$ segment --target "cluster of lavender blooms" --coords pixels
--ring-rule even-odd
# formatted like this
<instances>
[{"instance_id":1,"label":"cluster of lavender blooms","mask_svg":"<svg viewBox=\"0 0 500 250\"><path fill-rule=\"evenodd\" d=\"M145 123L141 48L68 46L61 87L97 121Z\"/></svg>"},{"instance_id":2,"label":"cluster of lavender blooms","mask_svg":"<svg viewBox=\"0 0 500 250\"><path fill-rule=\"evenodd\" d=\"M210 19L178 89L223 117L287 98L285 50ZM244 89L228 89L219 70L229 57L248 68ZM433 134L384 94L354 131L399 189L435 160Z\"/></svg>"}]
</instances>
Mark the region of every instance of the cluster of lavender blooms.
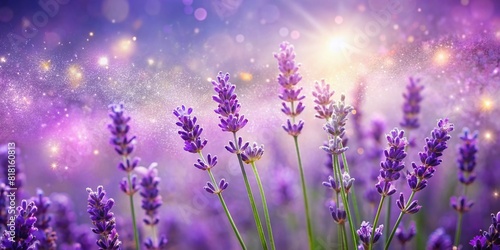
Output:
<instances>
[{"instance_id":1,"label":"cluster of lavender blooms","mask_svg":"<svg viewBox=\"0 0 500 250\"><path fill-rule=\"evenodd\" d=\"M473 249L478 250L487 250L496 249L500 248L500 210L496 215L492 213L491 218L492 223L486 231L480 230L480 234L476 236L469 242L473 247Z\"/></svg>"},{"instance_id":2,"label":"cluster of lavender blooms","mask_svg":"<svg viewBox=\"0 0 500 250\"><path fill-rule=\"evenodd\" d=\"M419 128L420 124L418 120L418 116L420 112L420 102L424 99L421 95L422 90L424 89L424 85L419 85L420 79L411 77L410 76L408 85L406 86L407 92L403 94L404 99L404 103L402 107L403 111L403 121L399 124L403 127L409 129L415 129Z\"/></svg>"},{"instance_id":3,"label":"cluster of lavender blooms","mask_svg":"<svg viewBox=\"0 0 500 250\"><path fill-rule=\"evenodd\" d=\"M120 249L121 244L122 244L118 237L118 234L115 227L116 223L114 215L111 211L115 203L113 199L106 199L106 193L102 186L98 186L96 192L89 188L87 188L88 196L88 201L87 212L90 216L93 225L92 232L99 236L99 238L96 243L99 249Z\"/></svg>"}]
</instances>

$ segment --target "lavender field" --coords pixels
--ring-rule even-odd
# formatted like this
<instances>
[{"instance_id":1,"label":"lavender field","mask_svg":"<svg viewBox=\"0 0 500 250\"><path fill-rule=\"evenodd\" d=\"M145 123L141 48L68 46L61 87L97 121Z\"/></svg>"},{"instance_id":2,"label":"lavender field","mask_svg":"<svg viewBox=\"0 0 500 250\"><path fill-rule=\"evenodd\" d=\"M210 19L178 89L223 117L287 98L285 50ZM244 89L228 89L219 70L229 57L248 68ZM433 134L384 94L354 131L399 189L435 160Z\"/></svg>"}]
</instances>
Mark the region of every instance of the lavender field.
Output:
<instances>
[{"instance_id":1,"label":"lavender field","mask_svg":"<svg viewBox=\"0 0 500 250\"><path fill-rule=\"evenodd\" d=\"M353 249L500 249L500 6L496 0L454 0L432 1L402 0L311 1L233 0L91 0L0 1L0 249L284 249L288 250Z\"/></svg>"}]
</instances>

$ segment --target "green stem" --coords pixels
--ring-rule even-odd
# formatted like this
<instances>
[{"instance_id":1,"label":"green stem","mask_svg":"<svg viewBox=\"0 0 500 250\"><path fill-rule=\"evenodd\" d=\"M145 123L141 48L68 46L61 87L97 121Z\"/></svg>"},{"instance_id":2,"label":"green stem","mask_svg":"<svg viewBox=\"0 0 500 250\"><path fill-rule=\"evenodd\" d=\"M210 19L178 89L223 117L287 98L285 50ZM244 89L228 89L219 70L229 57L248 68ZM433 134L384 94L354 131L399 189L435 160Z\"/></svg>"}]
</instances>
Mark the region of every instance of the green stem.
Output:
<instances>
[{"instance_id":1,"label":"green stem","mask_svg":"<svg viewBox=\"0 0 500 250\"><path fill-rule=\"evenodd\" d=\"M254 198L248 179L243 163L241 155L241 152L237 152L237 156L242 174L245 184L248 196L251 206L254 218L258 232L261 243L264 250L268 250L267 242L264 233L263 227L261 221L255 202ZM235 131L234 133L233 131L233 135L236 148L238 149L241 147L239 146Z\"/></svg>"},{"instance_id":2,"label":"green stem","mask_svg":"<svg viewBox=\"0 0 500 250\"><path fill-rule=\"evenodd\" d=\"M354 244L354 246L356 246L358 241L357 239L357 235L355 231L355 226L353 223L352 217L349 206L346 193L345 188L342 182L340 183L341 189L341 196L344 206L349 223L350 229L352 235L352 239ZM341 177L340 166L338 156L339 155L335 155L334 158L334 163L336 172L337 170L337 175Z\"/></svg>"},{"instance_id":3,"label":"green stem","mask_svg":"<svg viewBox=\"0 0 500 250\"><path fill-rule=\"evenodd\" d=\"M216 181L210 169L206 169L214 185L217 189L217 195L222 205L226 215L237 238L239 242L242 249L246 250L247 248L244 242L240 233L239 232L233 219L226 204L221 192L218 191L220 191ZM203 161L204 161L203 157L200 152Z\"/></svg>"},{"instance_id":4,"label":"green stem","mask_svg":"<svg viewBox=\"0 0 500 250\"><path fill-rule=\"evenodd\" d=\"M404 214L403 211L401 211L393 228L384 248L384 250L386 250L388 249L396 231L399 225ZM406 204L405 205L405 209L403 210L406 210L412 201L414 196L416 192L414 191L412 191L412 192ZM418 187L418 182L417 185Z\"/></svg>"},{"instance_id":5,"label":"green stem","mask_svg":"<svg viewBox=\"0 0 500 250\"><path fill-rule=\"evenodd\" d=\"M341 233L342 237L342 242L343 242L342 244L345 250L348 250L349 247L348 246L347 231L346 233L345 223L343 223L340 228Z\"/></svg>"},{"instance_id":6,"label":"green stem","mask_svg":"<svg viewBox=\"0 0 500 250\"><path fill-rule=\"evenodd\" d=\"M139 250L139 240L137 226L135 212L133 196L133 193L129 194L129 199L130 203L132 220L133 224L134 232L134 238L136 249L137 250ZM131 173L129 172L127 172L127 178L129 186L129 190L133 190L132 186L131 177Z\"/></svg>"},{"instance_id":7,"label":"green stem","mask_svg":"<svg viewBox=\"0 0 500 250\"><path fill-rule=\"evenodd\" d=\"M392 201L392 196L390 196L388 197L387 206L387 210L385 224L385 234L384 232L385 237L383 238L385 238L384 242L388 241L387 240L387 236L389 233L389 227L391 219L391 215Z\"/></svg>"},{"instance_id":8,"label":"green stem","mask_svg":"<svg viewBox=\"0 0 500 250\"><path fill-rule=\"evenodd\" d=\"M458 248L460 239L461 231L461 227L463 215L463 213L461 212L458 213L458 218L456 228L455 238L454 245L455 246Z\"/></svg>"},{"instance_id":9,"label":"green stem","mask_svg":"<svg viewBox=\"0 0 500 250\"><path fill-rule=\"evenodd\" d=\"M271 223L267 204L266 199L261 180L254 162L252 162L251 165L254 172L259 189L262 202L264 211L265 217L271 248L271 249L275 250L275 245Z\"/></svg>"},{"instance_id":10,"label":"green stem","mask_svg":"<svg viewBox=\"0 0 500 250\"><path fill-rule=\"evenodd\" d=\"M380 214L382 210L383 204L386 197L384 196L382 196L379 203L378 207L373 224L372 225L372 230L369 245L369 250L371 250L373 246L373 241L375 233L375 229L376 229ZM389 214L387 214L387 217L389 217Z\"/></svg>"},{"instance_id":11,"label":"green stem","mask_svg":"<svg viewBox=\"0 0 500 250\"><path fill-rule=\"evenodd\" d=\"M310 216L309 209L305 179L304 174L300 152L298 144L298 136L293 136L298 160L299 170L300 173L302 190L304 198L304 202L306 217L307 228L309 244L309 247L311 250L314 249L313 235Z\"/></svg>"},{"instance_id":12,"label":"green stem","mask_svg":"<svg viewBox=\"0 0 500 250\"><path fill-rule=\"evenodd\" d=\"M357 225L358 220L362 219L358 205L357 198L355 191L354 185L353 185L350 190L352 198L352 202L354 207L355 216L354 221L356 224ZM346 171L350 176L349 168L346 157L345 153L346 152L342 153L342 157L343 163Z\"/></svg>"}]
</instances>

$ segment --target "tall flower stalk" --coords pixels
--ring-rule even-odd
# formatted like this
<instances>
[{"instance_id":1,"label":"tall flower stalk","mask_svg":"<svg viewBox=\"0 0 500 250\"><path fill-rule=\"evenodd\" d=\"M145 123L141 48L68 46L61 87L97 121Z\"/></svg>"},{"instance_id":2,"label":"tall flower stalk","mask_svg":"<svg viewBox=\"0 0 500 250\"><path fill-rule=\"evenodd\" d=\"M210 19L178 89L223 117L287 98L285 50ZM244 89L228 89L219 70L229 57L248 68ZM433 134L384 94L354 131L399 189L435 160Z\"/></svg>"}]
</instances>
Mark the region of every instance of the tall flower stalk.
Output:
<instances>
[{"instance_id":1,"label":"tall flower stalk","mask_svg":"<svg viewBox=\"0 0 500 250\"><path fill-rule=\"evenodd\" d=\"M348 147L345 147L342 142L342 139L345 134L345 127L347 120L347 116L353 109L353 107L345 104L345 95L342 94L340 100L333 105L333 112L330 119L326 123L323 128L327 133L329 137L328 145L319 147L332 155L334 179L339 183L343 183L346 175L348 180L350 179L346 160L343 158L344 166L344 173L342 173L339 160L339 156L343 155L343 153L347 151ZM356 246L358 239L353 221L353 215L351 212L348 199L348 190L347 186L343 184L344 185L340 185L340 191L342 202L345 208L353 242Z\"/></svg>"},{"instance_id":2,"label":"tall flower stalk","mask_svg":"<svg viewBox=\"0 0 500 250\"><path fill-rule=\"evenodd\" d=\"M260 178L255 162L259 160L262 156L264 152L264 145L258 146L256 142L252 145L248 146L242 154L242 159L246 164L250 164L254 173L259 189L260 194L263 206L266 224L270 242L272 249L275 249L275 242L272 229L270 217L267 204L266 198L261 179Z\"/></svg>"},{"instance_id":3,"label":"tall flower stalk","mask_svg":"<svg viewBox=\"0 0 500 250\"><path fill-rule=\"evenodd\" d=\"M433 176L436 170L436 167L440 165L442 161L440 158L447 147L447 141L452 137L448 134L454 129L453 124L449 123L448 119L441 119L437 122L437 126L431 133L431 137L426 138L426 143L424 147L424 151L419 153L421 164L417 165L413 161L412 165L413 171L407 174L407 183L412 191L409 198L406 200L402 192L400 194L397 205L401 211L387 241L384 250L388 249L400 222L404 214L415 214L420 210L421 206L418 205L418 201L413 199L416 193L426 187L429 179Z\"/></svg>"},{"instance_id":4,"label":"tall flower stalk","mask_svg":"<svg viewBox=\"0 0 500 250\"><path fill-rule=\"evenodd\" d=\"M293 46L287 42L283 42L280 46L280 51L274 55L278 62L278 68L280 72L277 79L278 82L282 88L279 97L282 101L282 112L289 117L285 125L282 126L287 133L293 137L296 151L301 181L302 191L304 199L304 203L306 220L309 245L309 249L314 249L314 241L307 194L306 185L298 141L298 137L303 129L304 123L302 120L296 121L296 117L301 114L305 107L302 102L305 96L301 95L302 87L297 88L297 84L301 81L302 77L298 72L299 67L300 65L295 62L296 55Z\"/></svg>"},{"instance_id":5,"label":"tall flower stalk","mask_svg":"<svg viewBox=\"0 0 500 250\"><path fill-rule=\"evenodd\" d=\"M471 201L467 201L467 190L468 186L472 184L477 176L473 172L476 165L476 154L478 150L476 144L476 140L478 136L477 131L472 133L466 128L464 128L462 136L460 136L462 143L459 148L459 157L457 161L458 165L459 172L458 177L460 183L464 185L462 195L458 197L451 197L450 203L452 207L458 214L457 224L456 229L454 242L454 246L459 247L463 215L470 210L473 204Z\"/></svg>"},{"instance_id":6,"label":"tall flower stalk","mask_svg":"<svg viewBox=\"0 0 500 250\"><path fill-rule=\"evenodd\" d=\"M247 124L248 120L242 115L240 113L241 106L235 92L236 86L229 82L230 77L229 73L224 74L220 71L217 77L212 82L216 94L212 98L219 106L213 111L219 115L219 126L223 132L230 132L233 134L234 142L229 141L229 145L225 148L231 153L236 154L240 167L251 206L254 218L263 249L268 249L267 242L262 224L255 202L254 196L243 164L242 155L249 143L248 142L244 144L242 138L237 136L237 132ZM274 242L271 242L271 249L275 249Z\"/></svg>"},{"instance_id":7,"label":"tall flower stalk","mask_svg":"<svg viewBox=\"0 0 500 250\"><path fill-rule=\"evenodd\" d=\"M128 123L131 118L124 115L124 107L123 103L110 106L111 110L109 115L113 123L107 126L112 134L111 143L115 148L115 151L122 157L122 161L118 164L118 168L126 173L127 177L122 179L120 183L120 188L129 198L129 200L133 225L134 238L136 250L140 250L139 244L139 240L136 219L135 209L133 196L138 191L137 182L137 177L131 173L139 163L139 158L131 159L130 155L134 149L134 145L135 136L129 137L128 133L130 129Z\"/></svg>"},{"instance_id":8,"label":"tall flower stalk","mask_svg":"<svg viewBox=\"0 0 500 250\"><path fill-rule=\"evenodd\" d=\"M95 192L89 188L86 189L88 193L88 199L87 212L90 216L93 225L92 232L99 236L99 238L96 243L100 250L121 249L121 242L118 237L119 237L116 228L116 224L114 215L111 211L115 203L113 199L107 199L105 190L104 190L103 186L98 186Z\"/></svg>"},{"instance_id":9,"label":"tall flower stalk","mask_svg":"<svg viewBox=\"0 0 500 250\"><path fill-rule=\"evenodd\" d=\"M406 149L407 141L404 135L404 131L395 128L386 136L389 147L388 149L384 150L385 160L380 163L381 168L378 178L379 181L376 185L377 192L381 195L380 201L378 207L373 224L373 230L371 233L372 238L369 242L368 248L371 250L373 248L375 231L375 227L378 222L380 214L382 210L384 201L386 197L389 197L397 191L393 182L397 181L401 176L400 171L404 169L403 161L406 156L405 147ZM386 216L390 216L390 214L386 214Z\"/></svg>"},{"instance_id":10,"label":"tall flower stalk","mask_svg":"<svg viewBox=\"0 0 500 250\"><path fill-rule=\"evenodd\" d=\"M160 238L157 238L157 225L159 224L158 211L159 208L162 204L162 199L159 188L160 180L158 176L158 172L156 168L157 164L153 162L148 168L142 167L137 167L136 171L141 173L143 176L139 185L143 188L140 192L140 196L142 197L142 207L146 213L147 217L143 220L146 226L149 226L151 229L151 237L146 240L145 245L146 249L155 250L165 249L166 247L167 241L166 237L162 235Z\"/></svg>"},{"instance_id":11,"label":"tall flower stalk","mask_svg":"<svg viewBox=\"0 0 500 250\"><path fill-rule=\"evenodd\" d=\"M197 118L192 114L193 110L192 108L187 108L183 106L176 108L172 113L180 120L175 124L180 127L178 133L184 141L184 150L190 153L198 154L200 157L194 165L194 167L203 171L207 171L211 181L206 184L203 188L209 193L217 195L234 232L240 244L241 248L246 250L247 248L241 236L231 215L224 199L222 193L228 186L228 181L227 183L223 177L218 184L212 172L212 168L216 166L218 157L208 154L206 160L202 152L202 150L206 145L208 141L205 139L201 139L201 136L203 129L200 125L196 124Z\"/></svg>"}]
</instances>

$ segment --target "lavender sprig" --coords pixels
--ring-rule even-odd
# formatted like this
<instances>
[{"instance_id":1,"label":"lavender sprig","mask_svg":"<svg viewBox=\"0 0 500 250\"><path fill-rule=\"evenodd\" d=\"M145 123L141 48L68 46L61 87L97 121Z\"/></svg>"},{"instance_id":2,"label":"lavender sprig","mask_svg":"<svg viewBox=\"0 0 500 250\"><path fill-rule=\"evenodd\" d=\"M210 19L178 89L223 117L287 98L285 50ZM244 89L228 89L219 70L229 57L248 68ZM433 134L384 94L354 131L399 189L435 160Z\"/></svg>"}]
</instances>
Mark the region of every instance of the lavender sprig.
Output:
<instances>
[{"instance_id":1,"label":"lavender sprig","mask_svg":"<svg viewBox=\"0 0 500 250\"><path fill-rule=\"evenodd\" d=\"M416 227L414 222L412 220L412 222L408 228L406 230L401 226L398 227L395 234L397 239L401 244L403 249L405 247L406 243L410 241L416 234Z\"/></svg>"},{"instance_id":2,"label":"lavender sprig","mask_svg":"<svg viewBox=\"0 0 500 250\"><path fill-rule=\"evenodd\" d=\"M131 119L130 117L124 115L124 104L121 103L116 105L110 105L110 111L109 115L112 120L112 124L108 125L109 130L112 133L111 144L115 146L115 151L122 157L122 161L118 164L118 168L126 172L127 176L120 183L120 188L125 194L129 196L129 200L131 211L133 226L135 246L137 250L139 249L139 239L136 220L133 195L139 190L136 184L137 177L131 173L139 163L139 158L129 159L134 147L133 143L136 137L134 136L129 137L128 133L130 129L128 123Z\"/></svg>"},{"instance_id":3,"label":"lavender sprig","mask_svg":"<svg viewBox=\"0 0 500 250\"><path fill-rule=\"evenodd\" d=\"M420 112L420 103L423 99L421 93L425 86L419 85L420 80L419 78L415 78L410 77L408 85L406 86L407 92L403 94L405 101L402 108L403 110L403 121L399 124L403 127L409 129L417 129L420 125L418 120L418 116Z\"/></svg>"},{"instance_id":4,"label":"lavender sprig","mask_svg":"<svg viewBox=\"0 0 500 250\"><path fill-rule=\"evenodd\" d=\"M239 232L222 195L222 192L229 186L225 179L221 179L218 186L215 188L216 181L211 169L216 166L218 157L208 154L206 160L202 153L202 150L207 143L206 139L201 140L201 135L203 130L200 126L196 124L197 118L192 114L193 110L192 108L186 108L184 105L176 108L173 112L174 116L178 119L177 126L181 128L178 133L184 141L184 151L192 153L198 153L200 157L194 165L197 168L207 172L211 180L204 188L208 193L215 194L218 196L228 219L241 247L246 250L247 248Z\"/></svg>"},{"instance_id":5,"label":"lavender sprig","mask_svg":"<svg viewBox=\"0 0 500 250\"><path fill-rule=\"evenodd\" d=\"M454 125L447 119L440 119L437 123L437 127L435 127L431 133L431 137L425 139L426 143L424 147L424 151L419 153L419 157L422 165L416 166L418 165L412 162L413 172L407 172L407 182L412 192L409 198L406 202L403 193L400 193L400 197L397 204L401 211L388 239L384 249L387 250L389 247L396 230L404 214L407 213L411 214L419 211L420 207L417 200L413 200L415 193L425 188L429 179L434 175L435 168L440 165L442 161L440 158L447 147L447 142L451 137L449 133L454 130Z\"/></svg>"},{"instance_id":6,"label":"lavender sprig","mask_svg":"<svg viewBox=\"0 0 500 250\"><path fill-rule=\"evenodd\" d=\"M151 227L152 237L147 239L145 243L146 249L157 250L166 248L167 240L164 235L161 236L159 241L157 243L156 226L159 222L159 219L157 215L159 207L162 205L162 199L159 188L160 180L158 176L157 165L156 163L152 163L148 168L142 167L137 167L135 170L143 175L140 184L142 188L140 194L142 198L142 207L146 213L148 217L143 220L146 225Z\"/></svg>"},{"instance_id":7,"label":"lavender sprig","mask_svg":"<svg viewBox=\"0 0 500 250\"><path fill-rule=\"evenodd\" d=\"M8 230L5 230L0 241L0 246L2 249L23 250L33 250L37 249L37 239L35 234L38 230L35 226L37 219L35 216L37 209L33 201L29 202L25 200L22 200L21 205L17 207L17 214L15 217L14 225L12 225L15 229L15 235L11 235Z\"/></svg>"},{"instance_id":8,"label":"lavender sprig","mask_svg":"<svg viewBox=\"0 0 500 250\"><path fill-rule=\"evenodd\" d=\"M385 160L380 163L381 167L379 177L378 176L379 182L375 186L378 192L381 196L378 208L374 220L373 225L377 225L381 211L382 211L384 201L386 197L393 195L396 191L396 189L392 183L400 178L400 171L404 169L403 161L406 156L405 149L407 145L406 137L404 137L404 131L395 128L386 136L389 148L384 150ZM368 247L371 250L374 246L370 243ZM376 232L372 231L371 235L374 236ZM388 213L387 216L391 216Z\"/></svg>"},{"instance_id":9,"label":"lavender sprig","mask_svg":"<svg viewBox=\"0 0 500 250\"><path fill-rule=\"evenodd\" d=\"M298 137L303 129L304 123L301 119L297 123L295 118L306 109L302 102L305 96L301 95L302 87L297 88L297 84L301 81L302 77L298 71L300 64L296 63L295 58L296 56L293 45L287 42L281 43L279 52L274 54L274 56L278 63L278 68L280 72L277 79L278 84L282 87L279 96L282 101L283 111L288 117L286 124L282 126L285 131L294 138L295 147L298 163L301 180L301 185L303 194L308 237L309 248L314 249L314 244L312 226L310 216L308 200L305 180L298 142Z\"/></svg>"},{"instance_id":10,"label":"lavender sprig","mask_svg":"<svg viewBox=\"0 0 500 250\"><path fill-rule=\"evenodd\" d=\"M361 227L357 230L357 234L358 234L362 243L362 248L360 249L365 249L371 246L379 240L382 235L383 227L385 226L381 225L376 228L375 227L375 226L372 227L369 222L364 221L361 223Z\"/></svg>"},{"instance_id":11,"label":"lavender sprig","mask_svg":"<svg viewBox=\"0 0 500 250\"><path fill-rule=\"evenodd\" d=\"M478 132L471 133L468 128L464 128L463 133L460 137L462 143L458 149L459 153L459 157L457 161L458 165L459 172L458 177L459 182L464 185L464 187L462 195L458 197L453 196L450 200L450 204L453 209L458 212L458 216L456 230L455 234L454 245L458 247L459 243L460 243L461 227L463 216L464 213L468 212L474 203L470 201L467 201L467 190L468 186L474 182L476 176L473 172L475 168L476 164L476 154L478 151L476 144L476 140L478 136Z\"/></svg>"},{"instance_id":12,"label":"lavender sprig","mask_svg":"<svg viewBox=\"0 0 500 250\"><path fill-rule=\"evenodd\" d=\"M48 213L48 208L50 207L51 203L49 198L45 196L42 190L38 188L37 192L37 196L32 198L32 200L37 208L37 210L34 215L37 219L35 226L38 230L35 234L37 239L39 240L38 249L41 250L55 250L57 247L56 241L57 237L56 232L51 228L49 224L52 218Z\"/></svg>"},{"instance_id":13,"label":"lavender sprig","mask_svg":"<svg viewBox=\"0 0 500 250\"><path fill-rule=\"evenodd\" d=\"M112 249L121 249L121 242L118 238L115 226L115 219L114 215L111 210L115 203L113 199L107 199L105 190L104 190L103 186L98 186L95 192L89 188L85 189L88 193L88 199L87 212L90 216L93 225L92 232L96 234L100 237L96 242L99 248L103 250Z\"/></svg>"},{"instance_id":14,"label":"lavender sprig","mask_svg":"<svg viewBox=\"0 0 500 250\"><path fill-rule=\"evenodd\" d=\"M242 154L246 145L242 145L242 138L237 139L237 132L247 124L248 120L243 117L245 116L240 114L241 106L238 101L238 98L235 92L236 86L229 82L230 77L229 73L223 74L219 72L216 78L212 83L216 94L212 98L218 105L215 113L219 115L220 122L219 126L223 132L232 132L234 140L234 144L230 141L230 147L225 148L231 153L235 153L237 157L245 184L252 211L261 243L264 249L267 249L267 243L262 224L255 202L254 198L243 163ZM270 246L274 249L274 243Z\"/></svg>"},{"instance_id":15,"label":"lavender sprig","mask_svg":"<svg viewBox=\"0 0 500 250\"><path fill-rule=\"evenodd\" d=\"M472 245L474 250L489 250L494 249L494 246L500 246L500 211L495 215L493 212L491 215L492 224L488 228L486 231L480 230L480 234L474 237L468 244Z\"/></svg>"}]
</instances>

